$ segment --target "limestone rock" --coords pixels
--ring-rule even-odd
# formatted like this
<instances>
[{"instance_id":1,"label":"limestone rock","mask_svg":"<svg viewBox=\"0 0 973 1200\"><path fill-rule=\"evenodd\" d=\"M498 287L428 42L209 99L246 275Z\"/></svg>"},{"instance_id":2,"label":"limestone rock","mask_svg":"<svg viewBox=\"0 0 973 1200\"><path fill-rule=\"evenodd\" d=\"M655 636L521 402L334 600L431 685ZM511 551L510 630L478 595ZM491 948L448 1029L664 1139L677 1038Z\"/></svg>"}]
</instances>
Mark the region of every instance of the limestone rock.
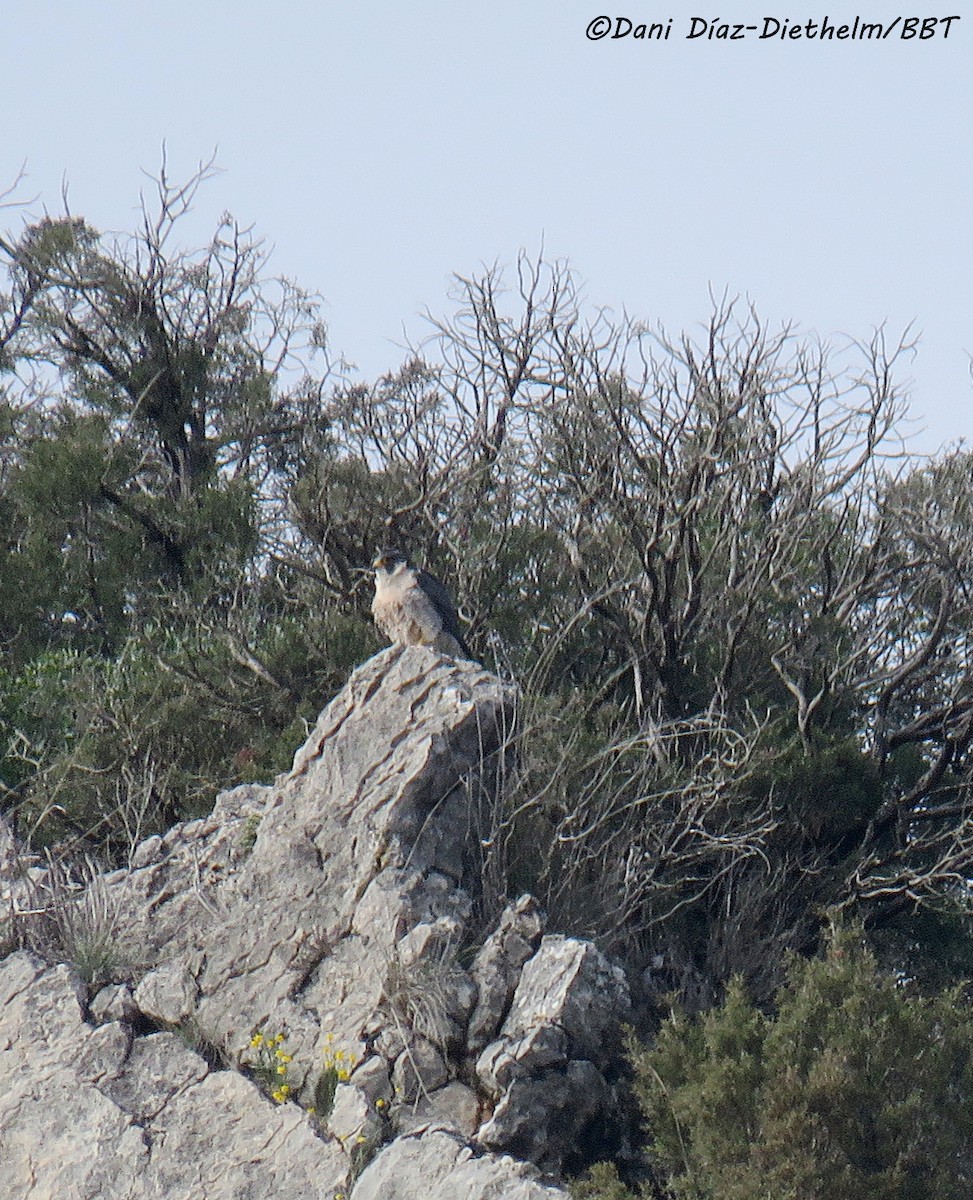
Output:
<instances>
[{"instance_id":1,"label":"limestone rock","mask_svg":"<svg viewBox=\"0 0 973 1200\"><path fill-rule=\"evenodd\" d=\"M481 1102L473 1090L460 1082L454 1081L426 1096L420 1096L415 1105L403 1105L397 1111L395 1123L399 1135L430 1129L440 1129L454 1132L466 1141L471 1141L480 1124Z\"/></svg>"},{"instance_id":2,"label":"limestone rock","mask_svg":"<svg viewBox=\"0 0 973 1200\"><path fill-rule=\"evenodd\" d=\"M494 1042L483 1051L476 1065L476 1073L487 1094L496 1099L517 1078L548 1071L551 1067L564 1065L568 1062L569 1041L565 1030L555 1023L548 1021L534 1026L520 1037L508 1037Z\"/></svg>"},{"instance_id":3,"label":"limestone rock","mask_svg":"<svg viewBox=\"0 0 973 1200\"><path fill-rule=\"evenodd\" d=\"M142 1124L154 1120L173 1096L183 1092L206 1077L208 1070L205 1060L170 1033L161 1033L133 1039L128 1057L119 1070L99 1081L100 1090Z\"/></svg>"},{"instance_id":4,"label":"limestone rock","mask_svg":"<svg viewBox=\"0 0 973 1200\"><path fill-rule=\"evenodd\" d=\"M536 1167L494 1151L513 1153L556 1171L569 1144L611 1107L603 1071L628 1000L622 975L592 945L570 938L543 938L544 918L531 896L512 903L471 964L466 956L479 881L471 871L478 850L469 797L480 803L498 774L484 761L501 748L515 698L510 689L472 662L454 662L421 647L392 647L365 663L326 709L289 770L271 786L246 785L221 794L210 817L184 823L137 846L129 869L98 877L119 940L135 949L139 975L92 996L68 965L50 965L25 950L0 959L0 1149L4 1200L47 1195L116 1195L139 1200L185 1195L256 1200L286 1194L333 1199L367 1163L354 1186L354 1199L552 1200L565 1194L541 1182ZM43 883L44 867L27 862L0 825L0 888L15 909L27 903L25 875ZM305 1113L325 1069L340 1079L328 1121ZM287 1102L274 1104L254 1079L270 1090L287 1082Z\"/></svg>"},{"instance_id":5,"label":"limestone rock","mask_svg":"<svg viewBox=\"0 0 973 1200\"><path fill-rule=\"evenodd\" d=\"M84 1081L100 1084L107 1078L117 1075L128 1057L132 1040L131 1030L120 1022L110 1022L92 1030L84 1041L74 1065L79 1078Z\"/></svg>"},{"instance_id":6,"label":"limestone rock","mask_svg":"<svg viewBox=\"0 0 973 1200\"><path fill-rule=\"evenodd\" d=\"M153 835L137 845L132 855L131 866L135 869L141 869L158 860L163 846L163 841L161 835Z\"/></svg>"},{"instance_id":7,"label":"limestone rock","mask_svg":"<svg viewBox=\"0 0 973 1200\"><path fill-rule=\"evenodd\" d=\"M490 1120L481 1126L476 1136L477 1143L490 1149L501 1149L533 1162L546 1169L557 1172L566 1156L576 1152L584 1130L608 1110L612 1101L611 1091L602 1074L593 1064L585 1060L571 1060L563 1069L536 1072L513 1079L497 1105Z\"/></svg>"},{"instance_id":8,"label":"limestone rock","mask_svg":"<svg viewBox=\"0 0 973 1200\"><path fill-rule=\"evenodd\" d=\"M425 1096L444 1085L448 1078L448 1068L442 1054L424 1038L417 1036L412 1038L396 1059L392 1071L393 1090L397 1100L406 1104L414 1104L420 1096Z\"/></svg>"},{"instance_id":9,"label":"limestone rock","mask_svg":"<svg viewBox=\"0 0 973 1200\"><path fill-rule=\"evenodd\" d=\"M546 1200L567 1200L567 1193L561 1189L541 1183L536 1168L508 1157L489 1154L478 1156L455 1135L441 1130L431 1130L419 1136L400 1137L380 1152L361 1174L352 1191L350 1200L455 1200Z\"/></svg>"},{"instance_id":10,"label":"limestone rock","mask_svg":"<svg viewBox=\"0 0 973 1200\"><path fill-rule=\"evenodd\" d=\"M136 1009L155 1021L171 1026L179 1025L194 1013L197 994L196 982L185 961L173 961L163 965L146 975L136 989L133 997Z\"/></svg>"},{"instance_id":11,"label":"limestone rock","mask_svg":"<svg viewBox=\"0 0 973 1200\"><path fill-rule=\"evenodd\" d=\"M233 1071L211 1072L206 1063L169 1033L136 1038L119 1021L93 1027L84 1019L82 985L65 965L48 966L27 951L17 952L0 963L0 1154L3 1200L35 1200L43 1196L124 1196L129 1200L164 1200L168 1197L198 1195L217 1200L246 1195L253 1200L271 1200L292 1187L317 1200L330 1200L345 1178L347 1162L336 1145L314 1136L308 1118L294 1105L273 1106L252 1084Z\"/></svg>"},{"instance_id":12,"label":"limestone rock","mask_svg":"<svg viewBox=\"0 0 973 1200\"><path fill-rule=\"evenodd\" d=\"M347 1151L351 1151L355 1145L364 1142L377 1144L383 1138L385 1122L363 1090L351 1084L339 1084L336 1090L332 1111L327 1123L328 1129Z\"/></svg>"},{"instance_id":13,"label":"limestone rock","mask_svg":"<svg viewBox=\"0 0 973 1200\"><path fill-rule=\"evenodd\" d=\"M575 1153L586 1129L598 1120L610 1106L612 1094L601 1070L615 1056L614 1037L619 1023L630 1007L625 974L589 942L562 936L547 936L524 966L499 1038L484 1049L476 1063L476 1074L486 1092L498 1100L492 1116L478 1131L475 1139L480 1146L512 1152L557 1173L565 1157Z\"/></svg>"},{"instance_id":14,"label":"limestone rock","mask_svg":"<svg viewBox=\"0 0 973 1200\"><path fill-rule=\"evenodd\" d=\"M537 949L544 931L544 916L533 897L525 894L506 908L495 931L490 935L477 955L472 968L472 977L477 989L477 1001L469 1022L467 1041L469 1054L476 1056L496 1033L507 1014L523 966Z\"/></svg>"},{"instance_id":15,"label":"limestone rock","mask_svg":"<svg viewBox=\"0 0 973 1200\"><path fill-rule=\"evenodd\" d=\"M544 937L538 951L524 966L503 1031L505 1038L517 1038L541 1023L556 1024L567 1033L573 1057L602 1061L605 1054L604 1037L630 1007L627 982L622 968L613 964L590 942L558 935Z\"/></svg>"},{"instance_id":16,"label":"limestone rock","mask_svg":"<svg viewBox=\"0 0 973 1200\"><path fill-rule=\"evenodd\" d=\"M351 1076L351 1083L362 1091L370 1105L374 1107L378 1103L383 1107L388 1105L392 1098L392 1089L387 1062L382 1056L374 1055L358 1065Z\"/></svg>"},{"instance_id":17,"label":"limestone rock","mask_svg":"<svg viewBox=\"0 0 973 1200\"><path fill-rule=\"evenodd\" d=\"M239 1197L256 1200L277 1200L282 1194L307 1196L319 1200L332 1200L334 1192L341 1189L347 1170L346 1159L335 1142L324 1142L315 1135L309 1117L294 1104L272 1105L254 1085L232 1070L209 1073L200 1083L174 1097L154 1124L161 1141L161 1153L153 1152L144 1187L150 1197L204 1196L209 1200L235 1200ZM125 1194L118 1186L103 1194Z\"/></svg>"},{"instance_id":18,"label":"limestone rock","mask_svg":"<svg viewBox=\"0 0 973 1200\"><path fill-rule=\"evenodd\" d=\"M89 1015L96 1024L100 1024L115 1021L131 1021L138 1011L132 989L127 983L102 987L92 1000L89 1009Z\"/></svg>"}]
</instances>

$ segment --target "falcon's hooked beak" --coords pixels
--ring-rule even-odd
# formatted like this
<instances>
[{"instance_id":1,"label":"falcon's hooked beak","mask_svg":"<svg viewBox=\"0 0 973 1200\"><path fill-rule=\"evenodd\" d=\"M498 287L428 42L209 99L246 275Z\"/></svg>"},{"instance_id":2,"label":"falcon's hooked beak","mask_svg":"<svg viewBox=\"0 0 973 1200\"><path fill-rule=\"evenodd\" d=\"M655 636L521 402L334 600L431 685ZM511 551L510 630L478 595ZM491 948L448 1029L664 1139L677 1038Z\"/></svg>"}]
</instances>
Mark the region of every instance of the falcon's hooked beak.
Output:
<instances>
[{"instance_id":1,"label":"falcon's hooked beak","mask_svg":"<svg viewBox=\"0 0 973 1200\"><path fill-rule=\"evenodd\" d=\"M404 566L408 565L405 555L399 551L394 549L380 549L372 563L372 568L376 571L385 571L391 573L400 565Z\"/></svg>"}]
</instances>

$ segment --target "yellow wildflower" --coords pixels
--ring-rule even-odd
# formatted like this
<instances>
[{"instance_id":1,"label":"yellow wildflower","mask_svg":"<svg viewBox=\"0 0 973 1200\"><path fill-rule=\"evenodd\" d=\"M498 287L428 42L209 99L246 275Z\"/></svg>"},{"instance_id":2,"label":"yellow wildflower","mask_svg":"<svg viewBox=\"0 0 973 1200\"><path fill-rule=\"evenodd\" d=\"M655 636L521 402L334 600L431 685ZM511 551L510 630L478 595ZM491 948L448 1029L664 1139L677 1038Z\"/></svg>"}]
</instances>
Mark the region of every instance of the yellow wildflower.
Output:
<instances>
[{"instance_id":1,"label":"yellow wildflower","mask_svg":"<svg viewBox=\"0 0 973 1200\"><path fill-rule=\"evenodd\" d=\"M375 1100L375 1107L380 1110L386 1108L386 1102L384 1098L380 1097Z\"/></svg>"},{"instance_id":2,"label":"yellow wildflower","mask_svg":"<svg viewBox=\"0 0 973 1200\"><path fill-rule=\"evenodd\" d=\"M264 1039L262 1033L258 1032L251 1037L250 1043L251 1047L257 1048L263 1044Z\"/></svg>"},{"instance_id":3,"label":"yellow wildflower","mask_svg":"<svg viewBox=\"0 0 973 1200\"><path fill-rule=\"evenodd\" d=\"M282 1043L285 1039L285 1034L281 1032L276 1035L274 1042L278 1044Z\"/></svg>"}]
</instances>

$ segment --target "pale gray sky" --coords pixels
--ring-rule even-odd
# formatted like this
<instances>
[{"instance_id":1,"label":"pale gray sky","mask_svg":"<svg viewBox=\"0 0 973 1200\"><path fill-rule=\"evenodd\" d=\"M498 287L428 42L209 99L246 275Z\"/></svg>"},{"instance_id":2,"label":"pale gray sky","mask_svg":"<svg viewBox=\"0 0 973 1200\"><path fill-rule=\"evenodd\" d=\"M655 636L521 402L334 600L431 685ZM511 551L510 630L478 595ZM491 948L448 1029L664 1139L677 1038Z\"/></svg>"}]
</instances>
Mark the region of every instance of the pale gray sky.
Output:
<instances>
[{"instance_id":1,"label":"pale gray sky","mask_svg":"<svg viewBox=\"0 0 973 1200\"><path fill-rule=\"evenodd\" d=\"M805 331L866 337L883 320L896 333L913 320L923 339L908 373L922 450L973 436L973 271L973 11L934 38L878 41L758 40L758 30L737 41L687 39L692 12L736 24L782 21L885 22L912 11L882 0L861 0L862 8L736 1L696 9L588 0L321 0L317 3L111 0L7 2L0 29L1 189L27 161L26 190L56 211L63 178L69 183L72 209L100 228L132 228L144 170L157 170L164 140L173 177L184 177L215 149L224 173L201 193L193 236L203 237L222 209L254 225L274 247L273 268L325 296L333 346L371 376L398 364L403 331L422 337L421 310L445 311L449 277L490 261L512 262L521 247L571 261L591 301L680 331L707 317L709 288L748 296L766 321L795 320ZM599 15L673 24L668 42L585 38L588 22Z\"/></svg>"}]
</instances>

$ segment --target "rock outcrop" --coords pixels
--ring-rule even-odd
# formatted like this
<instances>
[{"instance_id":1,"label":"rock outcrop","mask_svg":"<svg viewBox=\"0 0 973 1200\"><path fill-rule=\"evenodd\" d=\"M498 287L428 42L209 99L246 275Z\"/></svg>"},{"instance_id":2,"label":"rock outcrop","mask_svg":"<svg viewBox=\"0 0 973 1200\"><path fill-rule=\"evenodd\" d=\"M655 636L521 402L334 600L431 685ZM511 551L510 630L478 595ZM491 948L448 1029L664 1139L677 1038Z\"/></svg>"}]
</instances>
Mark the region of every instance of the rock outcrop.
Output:
<instances>
[{"instance_id":1,"label":"rock outcrop","mask_svg":"<svg viewBox=\"0 0 973 1200\"><path fill-rule=\"evenodd\" d=\"M611 1124L614 1096L606 1071L628 1002L624 976L590 942L545 934L543 916L529 896L511 903L485 941L472 930L479 883L476 815L512 728L514 696L496 678L472 663L454 662L422 648L389 648L362 666L323 713L288 773L270 787L246 785L220 795L211 817L181 825L136 847L131 867L92 879L101 920L110 919L113 984L85 986L71 966L20 948L0 962L0 1152L9 1198L59 1196L266 1198L286 1192L316 1197L545 1200L566 1194L551 1182L593 1129ZM7 902L17 911L84 902L86 893L56 901L55 883L36 862L26 874L7 833L0 836L0 870Z\"/></svg>"}]
</instances>

